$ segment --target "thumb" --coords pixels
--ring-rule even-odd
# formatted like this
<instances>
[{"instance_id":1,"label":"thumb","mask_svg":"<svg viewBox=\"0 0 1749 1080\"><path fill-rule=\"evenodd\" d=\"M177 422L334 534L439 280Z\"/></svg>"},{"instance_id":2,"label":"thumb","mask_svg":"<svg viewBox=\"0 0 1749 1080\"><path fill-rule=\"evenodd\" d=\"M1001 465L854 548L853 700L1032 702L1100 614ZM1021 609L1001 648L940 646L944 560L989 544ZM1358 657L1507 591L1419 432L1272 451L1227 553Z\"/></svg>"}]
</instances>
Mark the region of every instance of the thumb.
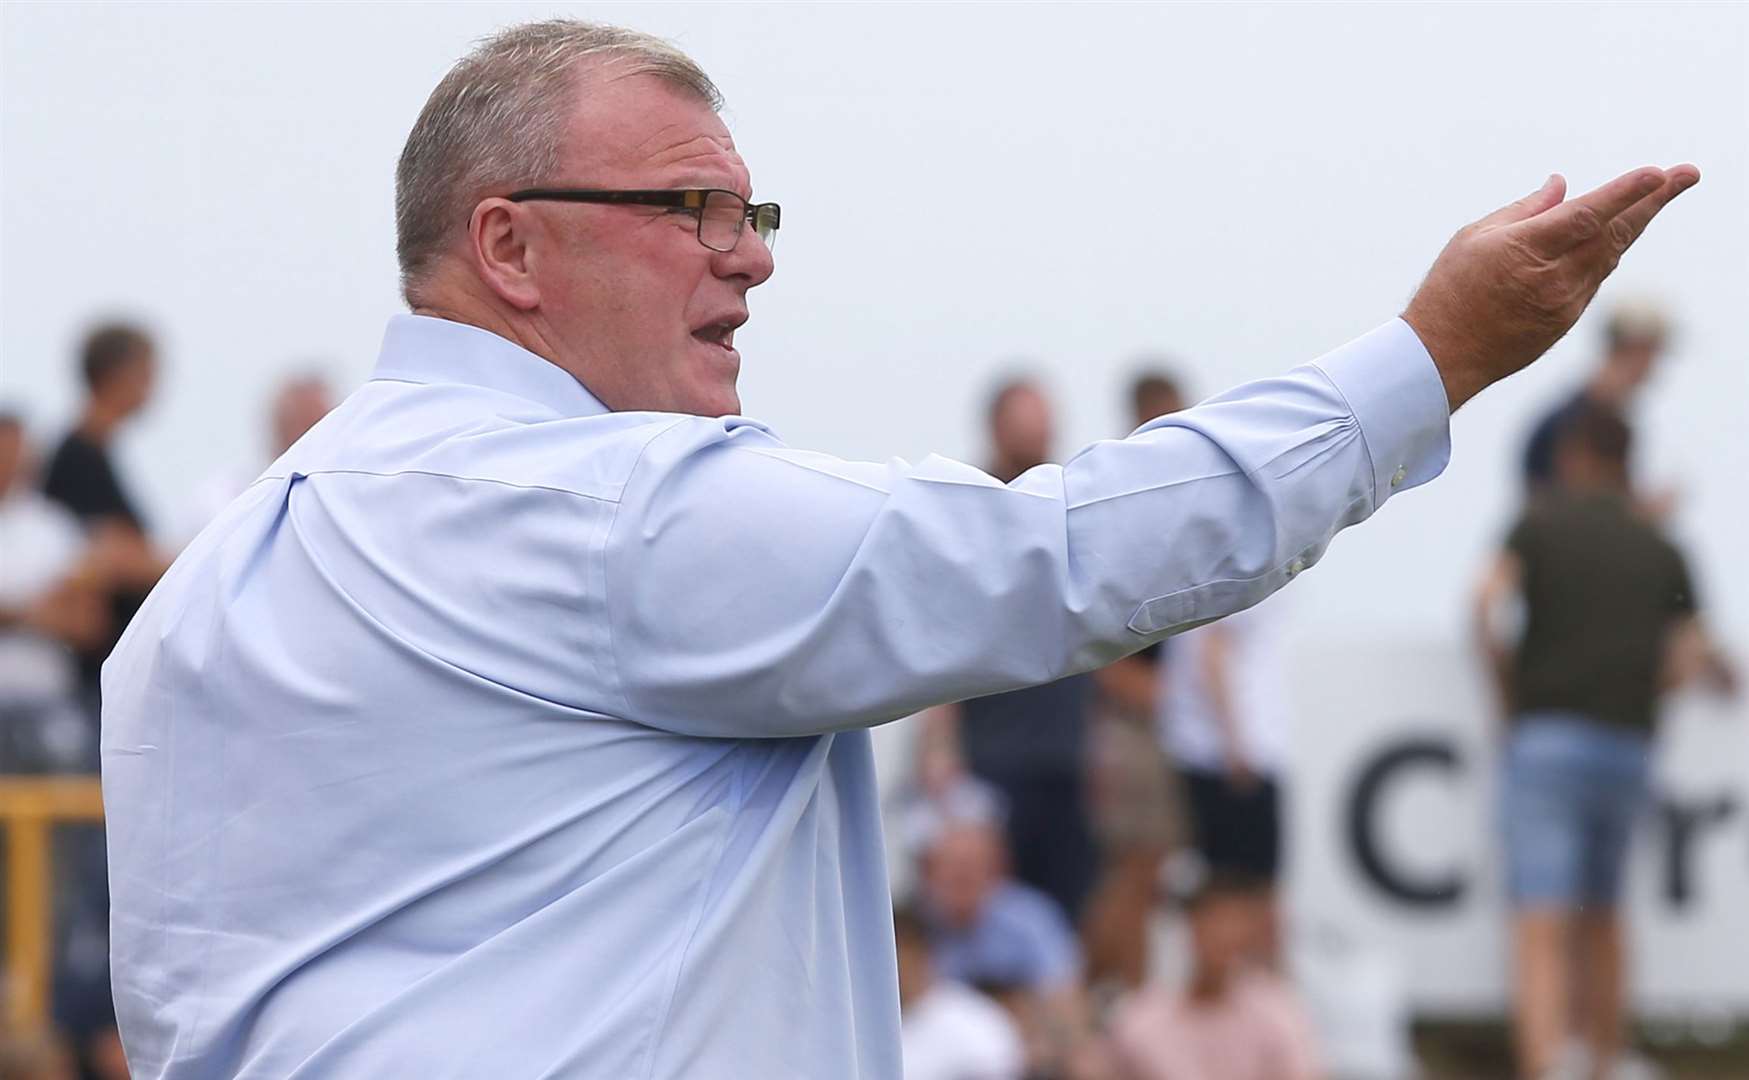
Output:
<instances>
[{"instance_id":1,"label":"thumb","mask_svg":"<svg viewBox=\"0 0 1749 1080\"><path fill-rule=\"evenodd\" d=\"M1510 224L1536 216L1561 203L1566 193L1566 180L1558 173L1550 176L1539 189L1505 206L1483 218L1479 224L1487 226Z\"/></svg>"}]
</instances>

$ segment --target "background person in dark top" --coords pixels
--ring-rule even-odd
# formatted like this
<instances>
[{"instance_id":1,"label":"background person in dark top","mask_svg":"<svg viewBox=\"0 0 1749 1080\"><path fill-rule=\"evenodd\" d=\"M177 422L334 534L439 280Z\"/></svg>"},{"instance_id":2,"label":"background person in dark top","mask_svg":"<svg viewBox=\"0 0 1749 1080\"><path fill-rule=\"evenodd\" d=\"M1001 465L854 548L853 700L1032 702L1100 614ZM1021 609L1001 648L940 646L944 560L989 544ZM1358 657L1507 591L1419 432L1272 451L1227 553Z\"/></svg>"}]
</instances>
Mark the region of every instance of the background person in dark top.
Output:
<instances>
[{"instance_id":1,"label":"background person in dark top","mask_svg":"<svg viewBox=\"0 0 1749 1080\"><path fill-rule=\"evenodd\" d=\"M1588 405L1599 406L1627 417L1637 396L1651 376L1668 341L1668 322L1657 308L1643 301L1617 305L1606 324L1606 350L1601 362L1589 379L1577 390L1544 415L1535 426L1524 451L1523 470L1528 490L1533 494L1556 482L1555 447L1561 429Z\"/></svg>"},{"instance_id":2,"label":"background person in dark top","mask_svg":"<svg viewBox=\"0 0 1749 1080\"><path fill-rule=\"evenodd\" d=\"M76 651L81 699L92 755L85 767L96 772L101 666L169 562L149 541L145 518L113 467L111 449L114 436L150 399L156 371L156 350L149 336L137 326L115 323L98 326L84 339L79 364L87 395L75 425L51 455L43 476L43 493L75 514L95 547L108 553L110 630ZM122 1055L111 1002L108 963L108 894L104 834L99 827L63 829L58 857L62 878L58 899L54 1013L60 1026L71 1034L86 1075L115 1075Z\"/></svg>"},{"instance_id":3,"label":"background person in dark top","mask_svg":"<svg viewBox=\"0 0 1749 1080\"><path fill-rule=\"evenodd\" d=\"M156 349L150 337L138 327L121 323L101 324L86 337L80 355L80 370L87 394L77 422L50 457L43 479L43 494L67 507L94 536L100 536L108 548L118 553L116 564L120 584L111 594L113 632L79 654L81 680L94 702L102 662L169 561L151 546L144 517L115 470L110 455L111 441L122 425L141 410L150 399L156 371Z\"/></svg>"},{"instance_id":4,"label":"background person in dark top","mask_svg":"<svg viewBox=\"0 0 1749 1080\"><path fill-rule=\"evenodd\" d=\"M948 724L956 726L961 756L968 771L998 789L1007 804L1006 830L1015 877L1049 895L1076 922L1099 873L1099 856L1088 817L1086 782L1087 716L1095 694L1093 676L1084 674L1020 690L965 701L940 713ZM992 449L991 474L1005 483L1050 460L1053 432L1051 408L1041 388L1032 380L1016 378L1002 383L990 397L987 416Z\"/></svg>"},{"instance_id":5,"label":"background person in dark top","mask_svg":"<svg viewBox=\"0 0 1749 1080\"><path fill-rule=\"evenodd\" d=\"M1478 593L1477 626L1511 724L1505 746L1502 797L1517 969L1516 1022L1521 1075L1536 1078L1552 1068L1574 1025L1567 1009L1575 985L1592 1069L1602 1076L1621 1049L1625 983L1622 927L1617 908L1625 853L1635 818L1647 802L1651 740L1659 693L1680 680L1703 675L1726 689L1735 683L1730 669L1701 628L1691 577L1681 553L1634 507L1629 482L1630 428L1613 410L1589 402L1569 416L1555 440L1553 485L1532 500ZM1520 641L1508 644L1496 628L1501 607L1514 593L1522 597L1526 623ZM1570 941L1586 964L1587 978L1572 982Z\"/></svg>"}]
</instances>

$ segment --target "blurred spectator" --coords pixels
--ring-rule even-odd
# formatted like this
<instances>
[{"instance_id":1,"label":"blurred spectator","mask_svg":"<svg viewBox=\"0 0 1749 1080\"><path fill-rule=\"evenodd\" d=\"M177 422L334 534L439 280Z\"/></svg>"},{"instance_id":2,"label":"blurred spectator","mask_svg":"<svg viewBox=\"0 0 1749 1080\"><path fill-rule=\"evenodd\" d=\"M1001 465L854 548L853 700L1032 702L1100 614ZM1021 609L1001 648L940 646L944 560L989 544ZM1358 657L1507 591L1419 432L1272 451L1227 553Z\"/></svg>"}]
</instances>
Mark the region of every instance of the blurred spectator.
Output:
<instances>
[{"instance_id":1,"label":"blurred spectator","mask_svg":"<svg viewBox=\"0 0 1749 1080\"><path fill-rule=\"evenodd\" d=\"M1192 955L1190 978L1183 991L1152 986L1120 1003L1110 1026L1109 1040L1119 1075L1127 1080L1313 1080L1321 1075L1311 1024L1298 998L1277 975L1256 965L1252 954L1253 910L1268 884L1236 870L1199 870L1173 889L1188 909Z\"/></svg>"},{"instance_id":2,"label":"blurred spectator","mask_svg":"<svg viewBox=\"0 0 1749 1080\"><path fill-rule=\"evenodd\" d=\"M1617 305L1606 326L1606 352L1600 364L1583 386L1542 417L1535 427L1524 451L1523 466L1527 487L1534 493L1556 481L1555 446L1563 427L1587 406L1601 407L1626 416L1639 392L1649 378L1668 340L1668 321L1656 307L1643 301Z\"/></svg>"},{"instance_id":3,"label":"blurred spectator","mask_svg":"<svg viewBox=\"0 0 1749 1080\"><path fill-rule=\"evenodd\" d=\"M1478 593L1476 626L1511 723L1505 747L1502 798L1517 970L1516 1024L1522 1075L1549 1076L1574 1025L1568 1011L1575 990L1590 1060L1603 1067L1621 1050L1626 978L1619 902L1625 854L1635 820L1649 802L1650 745L1660 690L1678 680L1702 677L1729 688L1735 677L1702 628L1690 574L1681 553L1635 510L1630 498L1630 429L1613 409L1589 402L1565 419L1555 441L1553 483L1515 525ZM1514 596L1522 600L1526 621L1521 640L1509 644L1497 629L1501 607ZM1569 945L1585 960L1587 977L1575 987Z\"/></svg>"},{"instance_id":4,"label":"blurred spectator","mask_svg":"<svg viewBox=\"0 0 1749 1080\"><path fill-rule=\"evenodd\" d=\"M111 624L97 553L91 551L75 517L31 487L31 461L22 421L16 413L0 413L0 561L0 773L83 770L95 767L97 747L77 701L77 670L70 648L89 648L108 638Z\"/></svg>"},{"instance_id":5,"label":"blurred spectator","mask_svg":"<svg viewBox=\"0 0 1749 1080\"><path fill-rule=\"evenodd\" d=\"M976 821L948 821L941 826L927 852L923 877L923 909L931 925L937 965L945 976L974 984L1000 984L1044 991L1074 986L1079 974L1079 955L1074 935L1060 908L1045 894L1008 876L1001 835L992 824Z\"/></svg>"},{"instance_id":6,"label":"blurred spectator","mask_svg":"<svg viewBox=\"0 0 1749 1080\"><path fill-rule=\"evenodd\" d=\"M82 1058L85 1074L93 1080L130 1080L131 1075L119 1033L112 1022L89 1035L82 1046L83 1053Z\"/></svg>"},{"instance_id":7,"label":"blurred spectator","mask_svg":"<svg viewBox=\"0 0 1749 1080\"><path fill-rule=\"evenodd\" d=\"M145 517L116 470L111 455L113 441L123 424L142 410L151 397L158 357L152 339L138 326L112 322L95 328L82 343L79 368L87 394L75 425L51 456L43 478L43 493L76 514L103 555L110 621L107 633L77 650L84 716L95 748L100 706L100 675L103 662L169 562L150 542ZM63 828L57 842L58 872L55 1013L78 1051L82 1070L88 1076L114 1075L115 1024L109 989L107 865L101 827Z\"/></svg>"},{"instance_id":8,"label":"blurred spectator","mask_svg":"<svg viewBox=\"0 0 1749 1080\"><path fill-rule=\"evenodd\" d=\"M319 374L306 372L288 377L280 383L272 396L268 416L267 457L263 460L238 461L209 477L199 485L174 535L185 544L218 515L270 465L328 413L334 405L334 394L327 380Z\"/></svg>"},{"instance_id":9,"label":"blurred spectator","mask_svg":"<svg viewBox=\"0 0 1749 1080\"><path fill-rule=\"evenodd\" d=\"M942 825L925 855L918 911L928 925L935 968L943 977L963 982L991 994L1006 1007L1020 1029L1031 1073L1056 1074L1075 1051L1086 1032L1077 940L1064 914L1047 894L1010 878L1001 833L990 822L949 820Z\"/></svg>"},{"instance_id":10,"label":"blurred spectator","mask_svg":"<svg viewBox=\"0 0 1749 1080\"><path fill-rule=\"evenodd\" d=\"M119 584L110 594L112 629L104 639L79 651L81 679L92 703L93 724L101 663L168 563L149 543L144 516L122 483L110 457L111 442L123 423L140 411L150 398L156 367L156 350L150 338L138 327L117 323L100 326L87 336L81 351L81 373L88 394L77 422L52 455L44 475L43 493L72 511L93 534L101 536L113 551L114 574Z\"/></svg>"},{"instance_id":11,"label":"blurred spectator","mask_svg":"<svg viewBox=\"0 0 1749 1080\"><path fill-rule=\"evenodd\" d=\"M29 453L22 424L15 414L0 414L0 563L0 773L91 772L97 768L96 728L87 703L80 698L77 666L70 648L94 649L113 637L109 590L117 567L127 561L126 545L107 532L90 543L72 514L31 488ZM54 1011L81 1042L90 1076L126 1077L125 1067L104 1071L105 1047L115 1039L107 982L102 832L98 828L64 828L55 841L58 878L54 908L57 937ZM65 1076L58 1047L41 1039L10 1042L6 1052L19 1055L17 1069L24 1075Z\"/></svg>"},{"instance_id":12,"label":"blurred spectator","mask_svg":"<svg viewBox=\"0 0 1749 1080\"><path fill-rule=\"evenodd\" d=\"M320 375L305 373L284 380L274 396L270 416L270 424L272 436L270 457L275 459L286 451L331 411L334 403L334 393L327 381Z\"/></svg>"},{"instance_id":13,"label":"blurred spectator","mask_svg":"<svg viewBox=\"0 0 1749 1080\"><path fill-rule=\"evenodd\" d=\"M948 826L961 823L975 823L987 826L999 834L1005 827L1006 812L1001 794L984 782L961 772L929 785L922 770L928 766L919 761L920 782L902 791L897 799L896 822L905 854L914 859L923 861Z\"/></svg>"},{"instance_id":14,"label":"blurred spectator","mask_svg":"<svg viewBox=\"0 0 1749 1080\"><path fill-rule=\"evenodd\" d=\"M1077 919L1099 872L1099 856L1089 823L1085 779L1087 764L1087 717L1095 691L1092 676L1078 675L1042 685L969 700L936 712L942 723L957 727L958 743L967 769L1002 792L1007 811L1007 835L1016 877L1048 894L1072 921ZM991 396L987 416L993 454L989 472L1005 483L1050 460L1053 432L1050 406L1038 384L1020 378L1005 383Z\"/></svg>"},{"instance_id":15,"label":"blurred spectator","mask_svg":"<svg viewBox=\"0 0 1749 1080\"><path fill-rule=\"evenodd\" d=\"M1272 963L1280 959L1274 893L1282 862L1282 773L1288 754L1290 701L1279 637L1279 601L1272 600L1172 638L1171 676L1163 682L1159 719L1162 744L1181 771L1193 846L1212 869L1240 871L1260 883L1253 933L1254 950Z\"/></svg>"},{"instance_id":16,"label":"blurred spectator","mask_svg":"<svg viewBox=\"0 0 1749 1080\"><path fill-rule=\"evenodd\" d=\"M1161 367L1155 366L1149 361L1150 366L1135 377L1130 387L1130 397L1134 426L1139 427L1155 418L1180 411L1189 404L1177 379Z\"/></svg>"},{"instance_id":17,"label":"blurred spectator","mask_svg":"<svg viewBox=\"0 0 1749 1080\"><path fill-rule=\"evenodd\" d=\"M997 1004L963 984L936 977L925 926L915 913L902 907L895 911L895 924L905 1080L1020 1080L1024 1069L1024 1053L1020 1037L1007 1013Z\"/></svg>"},{"instance_id":18,"label":"blurred spectator","mask_svg":"<svg viewBox=\"0 0 1749 1080\"><path fill-rule=\"evenodd\" d=\"M0 1080L76 1080L73 1063L65 1048L52 1034L45 1032L0 1032Z\"/></svg>"}]
</instances>

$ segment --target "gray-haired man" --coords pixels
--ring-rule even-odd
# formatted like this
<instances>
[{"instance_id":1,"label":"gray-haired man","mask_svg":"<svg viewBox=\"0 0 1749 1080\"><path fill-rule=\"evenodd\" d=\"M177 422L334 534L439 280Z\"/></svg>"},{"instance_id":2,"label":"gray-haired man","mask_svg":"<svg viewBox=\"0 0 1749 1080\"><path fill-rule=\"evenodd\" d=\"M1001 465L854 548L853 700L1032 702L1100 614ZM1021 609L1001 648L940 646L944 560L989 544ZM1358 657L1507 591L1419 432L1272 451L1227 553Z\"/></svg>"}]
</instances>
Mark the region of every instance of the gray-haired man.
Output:
<instances>
[{"instance_id":1,"label":"gray-haired man","mask_svg":"<svg viewBox=\"0 0 1749 1080\"><path fill-rule=\"evenodd\" d=\"M858 464L789 448L739 412L735 340L750 290L769 277L776 206L759 204L705 77L679 53L639 34L557 20L494 37L445 77L414 129L399 174L400 255L411 315L392 320L375 377L308 433L189 548L137 619L105 671L104 786L111 838L117 1015L138 1077L898 1077L901 1067L893 936L867 727L929 706L1085 671L1184 627L1252 604L1315 562L1334 533L1444 465L1448 410L1537 356L1569 326L1628 242L1696 172L1643 169L1563 206L1558 182L1462 231L1441 256L1405 315L1318 360L1006 483L954 462Z\"/></svg>"}]
</instances>

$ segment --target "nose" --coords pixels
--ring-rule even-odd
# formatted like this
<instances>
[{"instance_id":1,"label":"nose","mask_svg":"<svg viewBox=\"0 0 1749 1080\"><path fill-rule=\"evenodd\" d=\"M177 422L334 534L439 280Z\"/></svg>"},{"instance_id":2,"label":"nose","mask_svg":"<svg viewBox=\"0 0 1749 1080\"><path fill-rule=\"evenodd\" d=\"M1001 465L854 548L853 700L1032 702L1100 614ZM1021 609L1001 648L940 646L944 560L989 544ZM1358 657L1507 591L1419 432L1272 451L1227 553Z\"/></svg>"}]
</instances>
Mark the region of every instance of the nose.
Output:
<instances>
[{"instance_id":1,"label":"nose","mask_svg":"<svg viewBox=\"0 0 1749 1080\"><path fill-rule=\"evenodd\" d=\"M745 280L744 287L749 289L764 283L774 273L774 259L769 247L753 228L748 227L743 230L733 251L716 253L712 261L712 272L721 279L738 278Z\"/></svg>"}]
</instances>

